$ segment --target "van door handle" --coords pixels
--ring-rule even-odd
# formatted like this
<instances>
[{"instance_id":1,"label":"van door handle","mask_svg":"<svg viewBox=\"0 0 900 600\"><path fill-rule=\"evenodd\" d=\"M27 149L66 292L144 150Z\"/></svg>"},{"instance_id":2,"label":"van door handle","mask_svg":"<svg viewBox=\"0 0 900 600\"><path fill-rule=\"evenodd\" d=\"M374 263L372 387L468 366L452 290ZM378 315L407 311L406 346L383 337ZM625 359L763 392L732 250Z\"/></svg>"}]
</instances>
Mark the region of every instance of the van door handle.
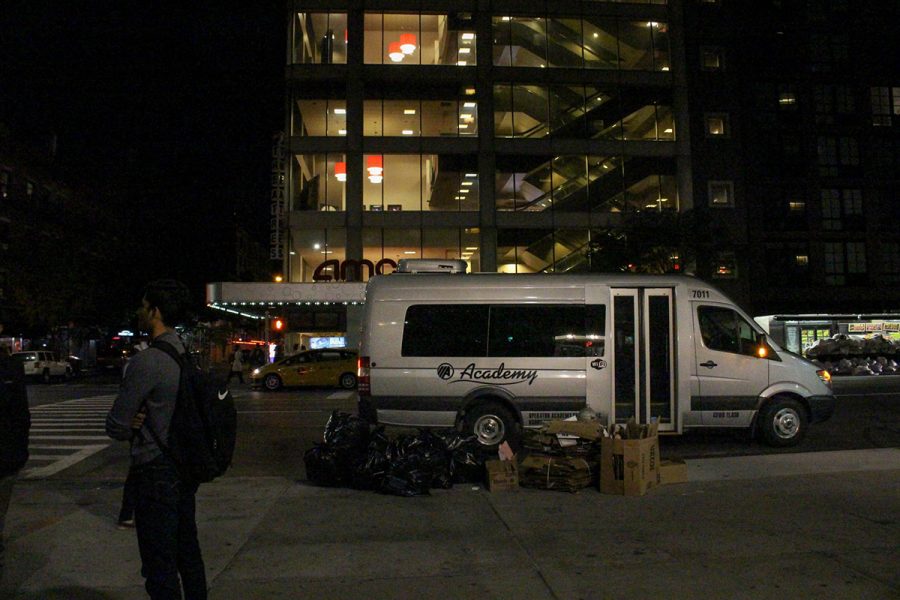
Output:
<instances>
[{"instance_id":1,"label":"van door handle","mask_svg":"<svg viewBox=\"0 0 900 600\"><path fill-rule=\"evenodd\" d=\"M700 363L700 366L706 367L711 369L716 367L718 363L716 363L711 360L706 361L708 362Z\"/></svg>"}]
</instances>

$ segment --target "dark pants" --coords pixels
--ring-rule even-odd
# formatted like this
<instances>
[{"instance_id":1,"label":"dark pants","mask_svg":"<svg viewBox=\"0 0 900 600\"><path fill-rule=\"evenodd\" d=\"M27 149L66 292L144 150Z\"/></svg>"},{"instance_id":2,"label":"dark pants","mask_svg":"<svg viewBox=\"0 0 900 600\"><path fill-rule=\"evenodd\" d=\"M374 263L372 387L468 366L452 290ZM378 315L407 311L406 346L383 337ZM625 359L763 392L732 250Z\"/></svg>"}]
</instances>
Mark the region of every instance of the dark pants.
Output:
<instances>
[{"instance_id":1,"label":"dark pants","mask_svg":"<svg viewBox=\"0 0 900 600\"><path fill-rule=\"evenodd\" d=\"M137 499L136 478L133 470L129 470L128 475L124 484L122 501L118 521L120 523L134 519L135 507Z\"/></svg>"},{"instance_id":2,"label":"dark pants","mask_svg":"<svg viewBox=\"0 0 900 600\"><path fill-rule=\"evenodd\" d=\"M232 370L231 372L230 370L226 383L230 383L231 379L236 376L239 380L242 385L244 383L243 372L244 371L236 371Z\"/></svg>"},{"instance_id":3,"label":"dark pants","mask_svg":"<svg viewBox=\"0 0 900 600\"><path fill-rule=\"evenodd\" d=\"M205 600L207 596L205 569L198 540L195 509L196 485L187 485L180 482L176 469L169 460L161 456L149 463L132 467L132 475L136 492L135 523L142 564L142 575L146 578L145 587L152 600L182 599L181 585L187 600Z\"/></svg>"}]
</instances>

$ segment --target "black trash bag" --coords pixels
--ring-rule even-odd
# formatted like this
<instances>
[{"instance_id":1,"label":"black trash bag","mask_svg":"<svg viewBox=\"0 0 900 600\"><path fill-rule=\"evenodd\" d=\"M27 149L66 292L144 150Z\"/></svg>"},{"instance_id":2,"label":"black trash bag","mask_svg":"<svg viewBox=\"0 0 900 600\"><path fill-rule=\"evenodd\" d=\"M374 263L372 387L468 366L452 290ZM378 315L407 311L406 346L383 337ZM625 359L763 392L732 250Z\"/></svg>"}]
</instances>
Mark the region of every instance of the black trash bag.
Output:
<instances>
[{"instance_id":1,"label":"black trash bag","mask_svg":"<svg viewBox=\"0 0 900 600\"><path fill-rule=\"evenodd\" d=\"M408 497L424 495L430 495L431 471L426 468L422 468L420 456L414 453L409 453L397 458L390 463L390 467L378 490L382 493Z\"/></svg>"},{"instance_id":2,"label":"black trash bag","mask_svg":"<svg viewBox=\"0 0 900 600\"><path fill-rule=\"evenodd\" d=\"M328 445L354 451L360 454L364 453L369 443L370 426L368 422L354 415L333 411L326 424L324 434L324 441Z\"/></svg>"},{"instance_id":3,"label":"black trash bag","mask_svg":"<svg viewBox=\"0 0 900 600\"><path fill-rule=\"evenodd\" d=\"M419 434L412 441L407 449L408 453L413 453L419 456L421 468L431 472L431 488L449 489L453 486L454 467L452 455L443 439L429 430L420 430Z\"/></svg>"},{"instance_id":4,"label":"black trash bag","mask_svg":"<svg viewBox=\"0 0 900 600\"><path fill-rule=\"evenodd\" d=\"M365 490L375 490L379 488L386 475L390 465L387 455L387 449L390 443L384 431L384 427L379 427L370 433L368 448L362 460L356 464L353 472L351 486L356 489Z\"/></svg>"},{"instance_id":5,"label":"black trash bag","mask_svg":"<svg viewBox=\"0 0 900 600\"><path fill-rule=\"evenodd\" d=\"M335 487L343 485L342 475L334 449L323 443L316 443L314 447L305 452L304 457L307 479L316 485L330 487Z\"/></svg>"},{"instance_id":6,"label":"black trash bag","mask_svg":"<svg viewBox=\"0 0 900 600\"><path fill-rule=\"evenodd\" d=\"M486 475L484 464L490 453L486 451L473 435L465 435L454 429L438 430L435 435L443 441L451 455L453 483L483 483Z\"/></svg>"}]
</instances>

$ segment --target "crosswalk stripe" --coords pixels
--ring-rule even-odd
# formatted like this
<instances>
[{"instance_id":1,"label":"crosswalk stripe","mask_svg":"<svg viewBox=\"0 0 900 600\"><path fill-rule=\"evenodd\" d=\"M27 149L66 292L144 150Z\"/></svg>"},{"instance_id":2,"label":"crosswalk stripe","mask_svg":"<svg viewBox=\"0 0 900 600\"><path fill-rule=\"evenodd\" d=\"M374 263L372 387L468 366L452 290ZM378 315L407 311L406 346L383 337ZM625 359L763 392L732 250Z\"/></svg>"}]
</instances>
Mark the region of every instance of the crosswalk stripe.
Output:
<instances>
[{"instance_id":1,"label":"crosswalk stripe","mask_svg":"<svg viewBox=\"0 0 900 600\"><path fill-rule=\"evenodd\" d=\"M80 446L76 452L43 467L33 468L23 474L24 478L33 479L48 477L61 471L77 463L106 448L110 444L97 444L99 445Z\"/></svg>"},{"instance_id":2,"label":"crosswalk stripe","mask_svg":"<svg viewBox=\"0 0 900 600\"><path fill-rule=\"evenodd\" d=\"M105 440L112 441L106 436L95 436L63 435L59 435L51 434L49 435L42 435L30 436L30 439L41 440L57 439L84 440Z\"/></svg>"},{"instance_id":3,"label":"crosswalk stripe","mask_svg":"<svg viewBox=\"0 0 900 600\"><path fill-rule=\"evenodd\" d=\"M105 395L86 398L77 398L31 408L32 421L29 449L30 454L29 467L23 473L23 477L34 479L48 477L60 472L110 446L112 441L105 433L106 416L111 408L115 395Z\"/></svg>"}]
</instances>

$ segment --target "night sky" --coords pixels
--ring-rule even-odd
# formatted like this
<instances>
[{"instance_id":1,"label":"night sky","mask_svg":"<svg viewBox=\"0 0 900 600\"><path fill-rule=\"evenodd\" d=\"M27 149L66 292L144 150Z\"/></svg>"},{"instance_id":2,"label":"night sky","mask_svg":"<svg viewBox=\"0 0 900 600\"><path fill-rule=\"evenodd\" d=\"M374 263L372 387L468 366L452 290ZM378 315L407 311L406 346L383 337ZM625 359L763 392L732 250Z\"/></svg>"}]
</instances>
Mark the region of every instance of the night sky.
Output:
<instances>
[{"instance_id":1,"label":"night sky","mask_svg":"<svg viewBox=\"0 0 900 600\"><path fill-rule=\"evenodd\" d=\"M192 258L173 265L152 247L160 242L134 241L147 250L146 278L172 274L194 285L219 278L231 268L228 259L209 250L218 238L232 235L233 214L265 243L267 232L271 136L283 127L284 18L283 3L212 3L118 2L5 1L0 16L0 123L5 123L17 138L45 145L53 133L58 137L58 163L69 181L112 192L145 227L136 229L143 238L151 229L154 238L179 247ZM156 218L167 224L161 228L155 222Z\"/></svg>"}]
</instances>

